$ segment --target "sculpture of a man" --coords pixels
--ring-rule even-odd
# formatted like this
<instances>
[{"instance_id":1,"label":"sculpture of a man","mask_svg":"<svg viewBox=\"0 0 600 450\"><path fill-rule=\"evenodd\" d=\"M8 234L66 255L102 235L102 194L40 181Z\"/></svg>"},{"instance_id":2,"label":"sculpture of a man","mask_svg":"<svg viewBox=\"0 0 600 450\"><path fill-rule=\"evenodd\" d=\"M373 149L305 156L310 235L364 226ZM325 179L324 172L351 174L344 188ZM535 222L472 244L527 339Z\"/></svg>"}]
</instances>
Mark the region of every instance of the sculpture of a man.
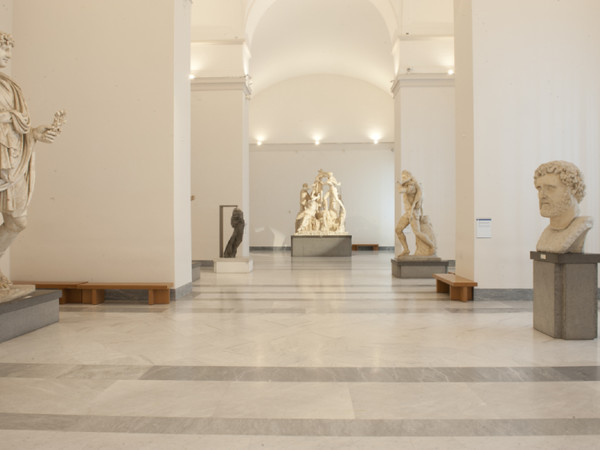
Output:
<instances>
[{"instance_id":1,"label":"sculpture of a man","mask_svg":"<svg viewBox=\"0 0 600 450\"><path fill-rule=\"evenodd\" d=\"M245 222L242 210L235 208L232 213L231 219L230 223L233 228L232 234L229 240L223 255L226 258L235 258L237 254L237 250L243 239L243 235L245 224Z\"/></svg>"},{"instance_id":2,"label":"sculpture of a man","mask_svg":"<svg viewBox=\"0 0 600 450\"><path fill-rule=\"evenodd\" d=\"M585 194L585 186L582 173L574 164L564 161L553 161L540 165L536 170L534 176L534 183L538 192L540 215L550 219L550 223L542 233L535 248L539 251L558 253L581 253L586 235L593 223L592 218L585 216L579 216L579 205Z\"/></svg>"},{"instance_id":3,"label":"sculpture of a man","mask_svg":"<svg viewBox=\"0 0 600 450\"><path fill-rule=\"evenodd\" d=\"M0 257L4 254L16 237L26 226L27 208L31 198L35 176L33 147L35 142L39 141L47 143L52 143L60 131L58 123L53 126L44 126L32 127L24 96L19 86L6 75L0 72L0 211L4 222L0 227ZM14 43L12 36L6 33L0 32L0 68L5 68L10 60ZM0 272L0 289L8 289L11 285L10 280Z\"/></svg>"},{"instance_id":4,"label":"sculpture of a man","mask_svg":"<svg viewBox=\"0 0 600 450\"><path fill-rule=\"evenodd\" d=\"M342 184L334 177L332 172L327 172L328 177L326 183L329 187L329 189L325 195L324 201L325 205L329 205L327 210L323 213L327 216L326 220L328 225L327 231L345 232L345 224L346 210L341 198L338 188Z\"/></svg>"},{"instance_id":5,"label":"sculpture of a man","mask_svg":"<svg viewBox=\"0 0 600 450\"><path fill-rule=\"evenodd\" d=\"M318 201L321 196L313 190L309 195L304 209L299 212L296 218L295 226L296 230L295 229L296 233L308 231L313 231L315 228L316 217L319 205Z\"/></svg>"},{"instance_id":6,"label":"sculpture of a man","mask_svg":"<svg viewBox=\"0 0 600 450\"><path fill-rule=\"evenodd\" d=\"M401 182L399 183L399 192L403 196L404 208L404 213L400 218L396 227L396 234L403 248L402 252L397 256L405 256L410 253L405 234L403 230L410 224L411 228L415 234L416 244L416 249L414 254L418 256L433 256L436 252L436 243L432 228L428 216L424 216L422 207L423 201L423 195L421 185L412 175L409 171L403 170L401 176Z\"/></svg>"}]
</instances>

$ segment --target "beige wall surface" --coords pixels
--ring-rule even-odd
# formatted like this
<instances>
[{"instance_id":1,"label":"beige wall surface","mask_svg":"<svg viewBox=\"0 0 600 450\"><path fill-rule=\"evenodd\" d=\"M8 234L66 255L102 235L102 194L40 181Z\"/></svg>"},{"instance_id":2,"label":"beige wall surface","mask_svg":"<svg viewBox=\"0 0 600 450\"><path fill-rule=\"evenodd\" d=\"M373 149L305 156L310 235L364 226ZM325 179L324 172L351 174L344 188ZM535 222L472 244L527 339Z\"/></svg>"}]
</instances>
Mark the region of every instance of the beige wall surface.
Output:
<instances>
[{"instance_id":1,"label":"beige wall surface","mask_svg":"<svg viewBox=\"0 0 600 450\"><path fill-rule=\"evenodd\" d=\"M192 184L191 192L195 199L192 203L192 259L197 260L209 260L219 257L219 205L238 205L243 211L248 226L250 217L248 203L248 194L247 129L243 126L247 112L246 100L242 90L197 90L192 90L192 157L191 162ZM248 253L249 241L246 235L238 252L242 256ZM224 236L224 246L229 238L229 233ZM230 215L223 220L229 224Z\"/></svg>"},{"instance_id":2,"label":"beige wall surface","mask_svg":"<svg viewBox=\"0 0 600 450\"><path fill-rule=\"evenodd\" d=\"M437 255L444 259L455 259L455 154L454 89L453 80L441 80L407 83L400 88L401 106L401 169L409 171L421 183L423 190L423 213L430 217L437 243ZM405 230L411 251L415 249L414 236L409 227ZM397 240L398 253L402 250Z\"/></svg>"},{"instance_id":3,"label":"beige wall surface","mask_svg":"<svg viewBox=\"0 0 600 450\"><path fill-rule=\"evenodd\" d=\"M600 14L600 3L592 0L570 0L559 2L509 0L500 3L493 0L472 1L474 146L473 164L474 194L473 218L492 218L492 239L474 239L475 280L484 288L531 288L532 272L529 250L534 250L539 235L548 222L539 216L536 191L533 186L533 172L540 163L557 159L569 160L579 166L586 176L587 194L581 205L581 212L594 218L597 230L600 213L598 198L600 175L600 88L596 78L600 67L600 55L597 50L600 32L596 22ZM588 234L585 251L593 253L600 252L599 233L594 231ZM461 70L457 63L457 78Z\"/></svg>"},{"instance_id":4,"label":"beige wall surface","mask_svg":"<svg viewBox=\"0 0 600 450\"><path fill-rule=\"evenodd\" d=\"M320 136L323 143L351 143L370 142L376 133L381 141L392 141L394 136L393 123L393 100L391 94L365 81L338 75L310 75L291 79L277 84L253 97L249 104L250 138L253 144L260 138L266 143L312 143L315 136Z\"/></svg>"},{"instance_id":5,"label":"beige wall surface","mask_svg":"<svg viewBox=\"0 0 600 450\"><path fill-rule=\"evenodd\" d=\"M341 184L339 190L346 209L346 230L350 233L354 244L375 244L392 247L394 238L394 193L393 182L394 156L391 143L378 144L322 144L318 146L311 144L267 144L259 147L251 145L250 158L251 177L250 202L252 214L252 222L249 235L252 246L278 247L291 245L291 236L295 231L295 219L300 210L299 202L301 186L305 183L311 186L319 170L331 171Z\"/></svg>"},{"instance_id":6,"label":"beige wall surface","mask_svg":"<svg viewBox=\"0 0 600 450\"><path fill-rule=\"evenodd\" d=\"M60 138L52 145L37 144L37 184L29 215L30 225L11 248L12 279L47 280L133 281L168 281L181 285L191 281L189 258L181 249L187 247L185 205L189 205L189 190L177 183L185 183L186 126L173 126L177 117L186 117L186 90L176 90L175 85L189 82L187 64L175 60L174 30L176 18L173 1L113 0L98 2L29 0L15 4L13 30L17 42L14 52L13 74L25 92L34 124L50 122L56 109L66 109L68 121ZM177 11L178 27L189 26L189 11ZM187 269L176 260L186 258ZM139 20L139 11L144 9L144 20Z\"/></svg>"}]
</instances>

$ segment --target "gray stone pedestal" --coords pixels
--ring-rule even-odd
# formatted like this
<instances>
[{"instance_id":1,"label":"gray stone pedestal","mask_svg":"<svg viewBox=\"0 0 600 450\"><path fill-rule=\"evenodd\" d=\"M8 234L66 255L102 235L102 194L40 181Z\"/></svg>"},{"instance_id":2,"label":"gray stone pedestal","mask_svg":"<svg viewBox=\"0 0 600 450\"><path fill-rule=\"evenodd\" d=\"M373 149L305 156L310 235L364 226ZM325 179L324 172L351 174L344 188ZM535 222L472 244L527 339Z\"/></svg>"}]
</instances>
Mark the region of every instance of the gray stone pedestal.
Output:
<instances>
[{"instance_id":1,"label":"gray stone pedestal","mask_svg":"<svg viewBox=\"0 0 600 450\"><path fill-rule=\"evenodd\" d=\"M448 269L449 261L433 256L406 256L404 257L399 257L391 260L392 266L392 276L399 278L432 278L433 274L438 273L447 273Z\"/></svg>"},{"instance_id":2,"label":"gray stone pedestal","mask_svg":"<svg viewBox=\"0 0 600 450\"><path fill-rule=\"evenodd\" d=\"M572 253L562 254L543 252L531 252L530 256L533 261L533 324L535 329L554 338L573 340L595 339L597 335L598 309L597 293L598 289L597 264L600 260L600 254L584 254Z\"/></svg>"},{"instance_id":3,"label":"gray stone pedestal","mask_svg":"<svg viewBox=\"0 0 600 450\"><path fill-rule=\"evenodd\" d=\"M324 256L329 257L352 256L352 235L291 235L291 256L294 257Z\"/></svg>"},{"instance_id":4,"label":"gray stone pedestal","mask_svg":"<svg viewBox=\"0 0 600 450\"><path fill-rule=\"evenodd\" d=\"M59 299L61 295L61 291L57 290L39 290L17 298L6 301L0 302L0 342L2 342L49 325L59 321Z\"/></svg>"}]
</instances>

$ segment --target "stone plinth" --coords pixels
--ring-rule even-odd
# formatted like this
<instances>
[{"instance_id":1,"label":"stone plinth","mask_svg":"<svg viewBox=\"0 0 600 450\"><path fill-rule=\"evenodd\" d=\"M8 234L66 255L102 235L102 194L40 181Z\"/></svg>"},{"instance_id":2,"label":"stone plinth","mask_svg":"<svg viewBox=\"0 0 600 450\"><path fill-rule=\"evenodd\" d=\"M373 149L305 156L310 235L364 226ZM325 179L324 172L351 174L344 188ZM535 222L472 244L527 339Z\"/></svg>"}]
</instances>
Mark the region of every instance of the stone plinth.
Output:
<instances>
[{"instance_id":1,"label":"stone plinth","mask_svg":"<svg viewBox=\"0 0 600 450\"><path fill-rule=\"evenodd\" d=\"M291 253L292 257L305 257L316 256L329 257L352 256L352 235L291 235L292 252Z\"/></svg>"},{"instance_id":2,"label":"stone plinth","mask_svg":"<svg viewBox=\"0 0 600 450\"><path fill-rule=\"evenodd\" d=\"M432 278L433 274L438 273L447 273L448 269L449 261L433 256L406 256L404 257L399 257L391 260L392 268L392 275L397 278Z\"/></svg>"},{"instance_id":3,"label":"stone plinth","mask_svg":"<svg viewBox=\"0 0 600 450\"><path fill-rule=\"evenodd\" d=\"M552 337L570 340L582 339L593 339L597 337L598 306L597 295L598 286L597 265L600 260L600 254L568 253L564 254L541 252L531 252L530 256L533 261L533 324L535 329Z\"/></svg>"},{"instance_id":4,"label":"stone plinth","mask_svg":"<svg viewBox=\"0 0 600 450\"><path fill-rule=\"evenodd\" d=\"M0 302L0 342L2 342L38 329L59 321L59 299L62 291L38 290L16 298Z\"/></svg>"},{"instance_id":5,"label":"stone plinth","mask_svg":"<svg viewBox=\"0 0 600 450\"><path fill-rule=\"evenodd\" d=\"M214 273L250 273L253 269L253 261L248 258L221 258L214 260Z\"/></svg>"}]
</instances>

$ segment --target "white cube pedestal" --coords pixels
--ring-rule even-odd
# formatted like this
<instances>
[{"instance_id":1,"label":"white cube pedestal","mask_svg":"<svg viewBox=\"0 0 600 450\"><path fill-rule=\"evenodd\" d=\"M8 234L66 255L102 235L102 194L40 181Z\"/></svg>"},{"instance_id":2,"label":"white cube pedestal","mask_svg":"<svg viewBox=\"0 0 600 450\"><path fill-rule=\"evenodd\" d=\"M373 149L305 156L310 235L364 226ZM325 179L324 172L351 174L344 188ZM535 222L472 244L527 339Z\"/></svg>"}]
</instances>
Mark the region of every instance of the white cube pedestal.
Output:
<instances>
[{"instance_id":1,"label":"white cube pedestal","mask_svg":"<svg viewBox=\"0 0 600 450\"><path fill-rule=\"evenodd\" d=\"M253 269L253 261L248 258L221 258L214 260L214 273L250 273Z\"/></svg>"}]
</instances>

